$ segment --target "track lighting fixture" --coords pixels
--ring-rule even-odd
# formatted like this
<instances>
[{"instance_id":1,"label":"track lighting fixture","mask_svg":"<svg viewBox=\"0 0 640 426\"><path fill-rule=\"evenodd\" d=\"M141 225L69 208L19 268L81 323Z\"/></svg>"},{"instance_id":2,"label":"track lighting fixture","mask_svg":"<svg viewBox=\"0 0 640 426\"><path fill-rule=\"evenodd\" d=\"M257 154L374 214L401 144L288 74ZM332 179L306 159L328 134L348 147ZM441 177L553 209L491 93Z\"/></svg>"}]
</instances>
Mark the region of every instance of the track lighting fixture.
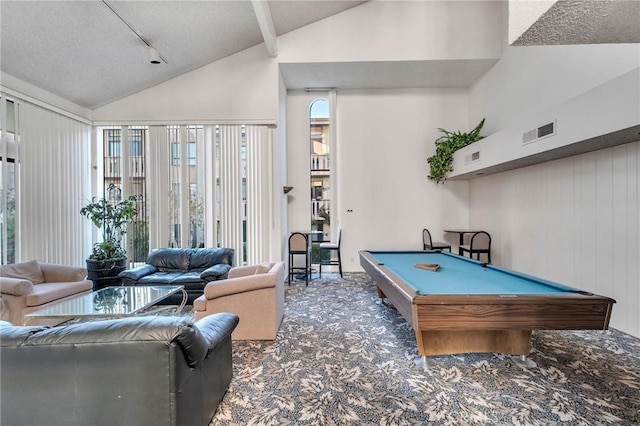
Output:
<instances>
[{"instance_id":1,"label":"track lighting fixture","mask_svg":"<svg viewBox=\"0 0 640 426\"><path fill-rule=\"evenodd\" d=\"M148 49L149 53L149 57L150 63L155 64L159 64L161 63L161 59L158 50L151 46L150 45Z\"/></svg>"},{"instance_id":2,"label":"track lighting fixture","mask_svg":"<svg viewBox=\"0 0 640 426\"><path fill-rule=\"evenodd\" d=\"M163 63L168 64L165 58L161 56L157 49L152 46L146 38L141 35L141 33L134 28L105 0L101 0L111 11L118 18L139 38L142 42L148 46L148 50L149 60L151 64L160 64L162 60Z\"/></svg>"}]
</instances>

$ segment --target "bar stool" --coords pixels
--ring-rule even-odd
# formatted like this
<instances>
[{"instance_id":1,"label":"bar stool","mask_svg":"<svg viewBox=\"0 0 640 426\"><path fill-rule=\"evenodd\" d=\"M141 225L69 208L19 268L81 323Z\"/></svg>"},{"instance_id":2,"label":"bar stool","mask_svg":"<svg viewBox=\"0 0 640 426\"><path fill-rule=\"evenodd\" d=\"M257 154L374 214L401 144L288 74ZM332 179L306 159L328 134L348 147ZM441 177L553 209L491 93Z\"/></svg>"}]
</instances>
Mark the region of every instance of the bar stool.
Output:
<instances>
[{"instance_id":1,"label":"bar stool","mask_svg":"<svg viewBox=\"0 0 640 426\"><path fill-rule=\"evenodd\" d=\"M330 242L324 242L319 244L320 259L319 268L319 275L321 278L322 269L322 265L327 266L334 265L339 267L339 272L342 279L343 276L341 258L341 229L338 233L338 238L336 243ZM323 260L325 256L323 256L323 252L328 252L328 260ZM333 259L332 253L337 251L337 259Z\"/></svg>"},{"instance_id":2,"label":"bar stool","mask_svg":"<svg viewBox=\"0 0 640 426\"><path fill-rule=\"evenodd\" d=\"M308 234L297 232L293 232L288 239L289 263L288 286L291 282L291 277L295 274L304 273L305 277L305 282L308 287L309 277L311 273L311 246ZM304 267L300 266L294 266L294 256L304 256Z\"/></svg>"}]
</instances>

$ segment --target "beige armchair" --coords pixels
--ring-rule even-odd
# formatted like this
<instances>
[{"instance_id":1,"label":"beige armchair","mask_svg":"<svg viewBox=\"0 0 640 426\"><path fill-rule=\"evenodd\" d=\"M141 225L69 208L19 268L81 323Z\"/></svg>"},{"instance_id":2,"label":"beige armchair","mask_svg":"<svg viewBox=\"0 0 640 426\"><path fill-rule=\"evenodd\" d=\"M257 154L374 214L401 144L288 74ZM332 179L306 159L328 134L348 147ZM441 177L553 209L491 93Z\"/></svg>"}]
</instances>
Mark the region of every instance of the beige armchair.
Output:
<instances>
[{"instance_id":1,"label":"beige armchair","mask_svg":"<svg viewBox=\"0 0 640 426\"><path fill-rule=\"evenodd\" d=\"M25 314L80 295L91 293L92 289L92 282L86 279L86 268L43 263L33 260L28 262L4 265L0 267L0 318L10 322L15 325L23 325ZM46 325L56 325L61 320L45 320L33 321L29 325L39 324Z\"/></svg>"},{"instance_id":2,"label":"beige armchair","mask_svg":"<svg viewBox=\"0 0 640 426\"><path fill-rule=\"evenodd\" d=\"M204 294L194 301L195 320L219 312L230 312L239 316L240 321L232 335L232 340L274 340L281 323L284 311L284 282L285 270L283 262L259 265L235 267L228 272L228 279L210 282L205 286Z\"/></svg>"}]
</instances>

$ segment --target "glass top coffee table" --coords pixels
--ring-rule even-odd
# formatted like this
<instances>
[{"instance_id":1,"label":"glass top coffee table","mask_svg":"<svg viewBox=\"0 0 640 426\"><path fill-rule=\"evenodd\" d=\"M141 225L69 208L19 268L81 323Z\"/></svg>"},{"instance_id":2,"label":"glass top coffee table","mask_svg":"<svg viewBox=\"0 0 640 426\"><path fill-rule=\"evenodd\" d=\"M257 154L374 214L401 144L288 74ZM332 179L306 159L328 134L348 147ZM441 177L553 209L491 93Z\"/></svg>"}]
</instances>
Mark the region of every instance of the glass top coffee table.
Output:
<instances>
[{"instance_id":1,"label":"glass top coffee table","mask_svg":"<svg viewBox=\"0 0 640 426\"><path fill-rule=\"evenodd\" d=\"M175 293L182 291L183 299L178 311L182 310L187 300L187 294L183 286L123 286L119 287L107 287L97 291L70 299L42 309L31 312L25 315L25 325L34 318L52 318L85 319L108 318L132 316L157 303ZM145 311L145 314L152 314L156 311L150 312ZM157 310L167 309L165 307L161 307Z\"/></svg>"}]
</instances>

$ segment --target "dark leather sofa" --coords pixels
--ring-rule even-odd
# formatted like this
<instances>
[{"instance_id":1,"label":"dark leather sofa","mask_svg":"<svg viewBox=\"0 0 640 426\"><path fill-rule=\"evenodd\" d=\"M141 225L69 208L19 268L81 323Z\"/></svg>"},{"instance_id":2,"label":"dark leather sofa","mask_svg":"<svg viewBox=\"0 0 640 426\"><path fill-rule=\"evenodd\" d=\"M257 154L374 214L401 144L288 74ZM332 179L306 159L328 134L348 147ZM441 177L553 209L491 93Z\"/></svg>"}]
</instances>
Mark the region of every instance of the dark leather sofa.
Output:
<instances>
[{"instance_id":1,"label":"dark leather sofa","mask_svg":"<svg viewBox=\"0 0 640 426\"><path fill-rule=\"evenodd\" d=\"M188 295L187 304L192 304L195 299L203 294L205 285L209 282L227 278L227 274L233 264L234 250L230 248L160 248L150 252L145 265L123 271L118 276L123 279L123 285L183 285ZM171 305L179 305L182 299L182 293L177 293L160 302L160 304Z\"/></svg>"},{"instance_id":2,"label":"dark leather sofa","mask_svg":"<svg viewBox=\"0 0 640 426\"><path fill-rule=\"evenodd\" d=\"M1 369L0 424L10 426L28 425L67 426L156 426L160 425L193 426L209 424L232 379L232 349L231 334L238 323L238 316L228 313L219 313L194 322L177 317L135 317L50 327L35 326L21 327L0 320Z\"/></svg>"}]
</instances>

